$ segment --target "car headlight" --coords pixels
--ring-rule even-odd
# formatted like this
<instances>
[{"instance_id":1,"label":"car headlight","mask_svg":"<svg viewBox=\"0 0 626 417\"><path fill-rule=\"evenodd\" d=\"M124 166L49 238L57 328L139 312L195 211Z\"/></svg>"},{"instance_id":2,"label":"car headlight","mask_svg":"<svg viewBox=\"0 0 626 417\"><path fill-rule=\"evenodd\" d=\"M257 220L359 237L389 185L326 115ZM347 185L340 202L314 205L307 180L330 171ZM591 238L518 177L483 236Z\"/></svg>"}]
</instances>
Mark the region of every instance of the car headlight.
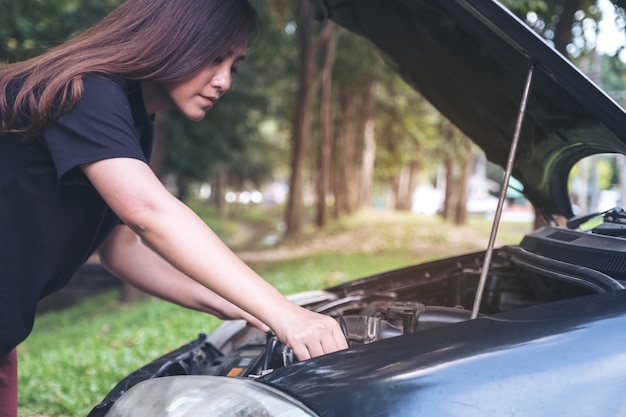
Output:
<instances>
[{"instance_id":1,"label":"car headlight","mask_svg":"<svg viewBox=\"0 0 626 417\"><path fill-rule=\"evenodd\" d=\"M207 376L173 376L152 379L141 382L134 386L117 400L105 417L237 417L241 416L266 417L316 417L314 413L302 404L281 392L263 384L250 380L234 378Z\"/></svg>"}]
</instances>

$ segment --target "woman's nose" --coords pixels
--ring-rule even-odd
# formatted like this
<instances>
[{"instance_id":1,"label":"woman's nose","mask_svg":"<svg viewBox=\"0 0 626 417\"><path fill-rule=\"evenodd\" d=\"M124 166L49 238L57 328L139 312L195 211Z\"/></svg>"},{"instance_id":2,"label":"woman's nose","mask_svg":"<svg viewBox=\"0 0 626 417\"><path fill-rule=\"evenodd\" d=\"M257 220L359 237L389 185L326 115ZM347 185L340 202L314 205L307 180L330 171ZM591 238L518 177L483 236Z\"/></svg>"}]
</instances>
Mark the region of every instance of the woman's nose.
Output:
<instances>
[{"instance_id":1,"label":"woman's nose","mask_svg":"<svg viewBox=\"0 0 626 417\"><path fill-rule=\"evenodd\" d=\"M216 73L211 82L213 87L221 91L221 95L222 94L229 90L231 86L231 72L230 68L225 68L221 69Z\"/></svg>"}]
</instances>

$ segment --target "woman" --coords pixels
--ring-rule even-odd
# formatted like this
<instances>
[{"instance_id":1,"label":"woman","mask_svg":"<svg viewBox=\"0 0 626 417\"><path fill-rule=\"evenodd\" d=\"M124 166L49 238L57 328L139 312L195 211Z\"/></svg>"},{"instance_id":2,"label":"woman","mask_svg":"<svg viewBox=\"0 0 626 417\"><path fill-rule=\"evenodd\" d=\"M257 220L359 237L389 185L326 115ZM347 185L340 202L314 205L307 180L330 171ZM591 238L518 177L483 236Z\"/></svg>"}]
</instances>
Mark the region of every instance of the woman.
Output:
<instances>
[{"instance_id":1,"label":"woman","mask_svg":"<svg viewBox=\"0 0 626 417\"><path fill-rule=\"evenodd\" d=\"M175 108L192 120L199 120L231 86L231 76L243 60L247 39L255 27L256 15L247 0L129 0L95 26L75 38L35 58L0 68L0 111L2 126L0 141L0 284L0 416L16 416L17 388L15 347L31 332L37 300L62 287L95 250L105 268L135 286L170 301L226 319L244 319L257 328L272 331L302 360L348 347L336 321L293 305L236 257L189 208L170 195L147 165L152 139L152 115L160 109Z\"/></svg>"}]
</instances>

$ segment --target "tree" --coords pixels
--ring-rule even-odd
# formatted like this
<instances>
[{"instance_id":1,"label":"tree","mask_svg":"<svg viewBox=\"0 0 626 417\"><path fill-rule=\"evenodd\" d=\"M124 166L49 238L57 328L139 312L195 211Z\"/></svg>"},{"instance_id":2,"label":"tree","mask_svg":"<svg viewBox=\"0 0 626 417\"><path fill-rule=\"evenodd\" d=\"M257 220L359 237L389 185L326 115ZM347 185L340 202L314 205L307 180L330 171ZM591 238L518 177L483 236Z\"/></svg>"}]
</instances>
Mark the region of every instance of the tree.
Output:
<instances>
[{"instance_id":1,"label":"tree","mask_svg":"<svg viewBox=\"0 0 626 417\"><path fill-rule=\"evenodd\" d=\"M334 203L332 214L335 218L351 213L370 203L370 199L378 141L385 136L378 138L377 122L380 83L397 77L387 70L378 53L370 43L341 29L337 45L337 55L333 69L334 101L334 110L335 132L333 145L330 176L332 180L330 192Z\"/></svg>"},{"instance_id":2,"label":"tree","mask_svg":"<svg viewBox=\"0 0 626 417\"><path fill-rule=\"evenodd\" d=\"M302 226L305 217L303 195L308 170L315 161L317 170L314 176L316 180L317 210L315 220L317 225L323 226L328 219L327 202L334 202L333 216L337 217L355 210L369 200L374 159L374 130L372 121L375 103L375 81L382 72L382 61L373 51L373 47L361 39L338 28L331 22L312 22L310 5L306 2L301 4L297 30L300 54L298 84L292 130L292 158L289 199L286 213L287 235L296 234ZM310 155L318 156L316 161L309 159Z\"/></svg>"},{"instance_id":3,"label":"tree","mask_svg":"<svg viewBox=\"0 0 626 417\"><path fill-rule=\"evenodd\" d=\"M318 161L317 198L317 206L316 225L319 227L325 227L328 221L328 206L327 201L330 191L332 145L335 133L335 121L333 117L333 101L332 92L333 82L332 73L336 56L336 51L338 36L338 29L334 23L327 22L320 37L321 46L324 52L320 82L321 86L320 103L320 140Z\"/></svg>"},{"instance_id":4,"label":"tree","mask_svg":"<svg viewBox=\"0 0 626 417\"><path fill-rule=\"evenodd\" d=\"M302 227L304 215L303 208L304 176L306 159L311 138L312 110L312 104L317 85L314 75L314 71L319 47L319 40L315 36L315 28L312 19L312 12L310 2L301 2L298 23L298 37L300 52L300 66L295 118L293 126L291 172L289 187L288 204L286 210L286 235L290 236L298 233Z\"/></svg>"},{"instance_id":5,"label":"tree","mask_svg":"<svg viewBox=\"0 0 626 417\"><path fill-rule=\"evenodd\" d=\"M454 126L450 122L442 120L440 131L443 139L446 144L445 161L446 177L446 184L444 205L442 214L444 219L452 222L457 225L465 224L467 219L467 211L466 206L468 198L468 189L469 179L472 173L473 159L471 142Z\"/></svg>"},{"instance_id":6,"label":"tree","mask_svg":"<svg viewBox=\"0 0 626 417\"><path fill-rule=\"evenodd\" d=\"M440 140L439 125L440 115L421 95L417 93L403 81L396 77L380 84L379 88L376 112L377 131L376 180L388 185L391 206L398 210L411 210L413 193L419 182L426 180L424 173L435 169L442 161L441 154L445 147L438 151Z\"/></svg>"}]
</instances>

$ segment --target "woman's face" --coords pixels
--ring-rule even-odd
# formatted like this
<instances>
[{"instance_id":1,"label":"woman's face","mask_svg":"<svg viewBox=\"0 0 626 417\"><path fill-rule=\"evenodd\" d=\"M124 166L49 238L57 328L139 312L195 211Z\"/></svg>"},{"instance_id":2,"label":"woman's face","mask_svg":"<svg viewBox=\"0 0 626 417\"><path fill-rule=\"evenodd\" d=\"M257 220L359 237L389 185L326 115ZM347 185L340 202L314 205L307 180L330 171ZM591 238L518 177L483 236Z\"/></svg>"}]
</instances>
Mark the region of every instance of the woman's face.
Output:
<instances>
[{"instance_id":1,"label":"woman's face","mask_svg":"<svg viewBox=\"0 0 626 417\"><path fill-rule=\"evenodd\" d=\"M232 75L236 72L239 65L245 58L245 45L233 50L225 56L220 57L194 74L185 79L163 85L164 92L169 103L168 107L175 107L191 120L200 121L220 97L230 88Z\"/></svg>"}]
</instances>

